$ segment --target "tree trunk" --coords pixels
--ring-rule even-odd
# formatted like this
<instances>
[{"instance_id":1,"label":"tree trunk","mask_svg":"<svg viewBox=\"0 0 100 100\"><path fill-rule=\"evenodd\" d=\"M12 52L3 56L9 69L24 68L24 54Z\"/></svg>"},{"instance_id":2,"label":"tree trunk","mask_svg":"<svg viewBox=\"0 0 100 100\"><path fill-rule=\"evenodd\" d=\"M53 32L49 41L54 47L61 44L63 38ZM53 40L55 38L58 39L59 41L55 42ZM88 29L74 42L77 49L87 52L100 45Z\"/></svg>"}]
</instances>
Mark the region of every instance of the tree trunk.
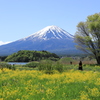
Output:
<instances>
[{"instance_id":1,"label":"tree trunk","mask_svg":"<svg viewBox=\"0 0 100 100\"><path fill-rule=\"evenodd\" d=\"M96 57L97 64L99 64L100 66L100 56Z\"/></svg>"}]
</instances>

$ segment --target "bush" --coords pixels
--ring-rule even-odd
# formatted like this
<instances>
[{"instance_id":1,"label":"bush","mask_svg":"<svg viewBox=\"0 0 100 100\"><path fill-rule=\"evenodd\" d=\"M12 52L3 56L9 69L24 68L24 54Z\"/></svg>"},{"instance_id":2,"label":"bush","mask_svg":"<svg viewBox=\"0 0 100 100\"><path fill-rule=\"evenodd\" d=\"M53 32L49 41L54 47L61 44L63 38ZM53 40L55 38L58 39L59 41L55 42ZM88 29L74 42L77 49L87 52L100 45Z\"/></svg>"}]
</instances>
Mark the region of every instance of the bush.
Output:
<instances>
[{"instance_id":1,"label":"bush","mask_svg":"<svg viewBox=\"0 0 100 100\"><path fill-rule=\"evenodd\" d=\"M15 66L5 63L0 63L0 67L1 69L6 68L14 70L16 69Z\"/></svg>"},{"instance_id":2,"label":"bush","mask_svg":"<svg viewBox=\"0 0 100 100\"><path fill-rule=\"evenodd\" d=\"M59 60L59 58L49 57L48 60L57 61Z\"/></svg>"},{"instance_id":3,"label":"bush","mask_svg":"<svg viewBox=\"0 0 100 100\"><path fill-rule=\"evenodd\" d=\"M35 61L31 62L30 62L25 65L23 65L23 67L27 67L36 68L39 64L39 62Z\"/></svg>"},{"instance_id":4,"label":"bush","mask_svg":"<svg viewBox=\"0 0 100 100\"><path fill-rule=\"evenodd\" d=\"M58 71L59 72L63 72L64 68L63 69L63 64L62 64L58 62L57 61L54 65L54 69Z\"/></svg>"},{"instance_id":5,"label":"bush","mask_svg":"<svg viewBox=\"0 0 100 100\"><path fill-rule=\"evenodd\" d=\"M41 64L38 65L38 69L41 71L42 70L43 71L47 74L53 74L55 69L56 70L59 72L63 72L64 68L63 70L63 65L61 63L52 61L50 60L45 60L39 63Z\"/></svg>"},{"instance_id":6,"label":"bush","mask_svg":"<svg viewBox=\"0 0 100 100\"><path fill-rule=\"evenodd\" d=\"M54 69L52 63L53 65L53 61L49 60L43 60L43 62L42 60L38 66L38 68L41 72L41 70L44 70L46 74L52 74Z\"/></svg>"}]
</instances>

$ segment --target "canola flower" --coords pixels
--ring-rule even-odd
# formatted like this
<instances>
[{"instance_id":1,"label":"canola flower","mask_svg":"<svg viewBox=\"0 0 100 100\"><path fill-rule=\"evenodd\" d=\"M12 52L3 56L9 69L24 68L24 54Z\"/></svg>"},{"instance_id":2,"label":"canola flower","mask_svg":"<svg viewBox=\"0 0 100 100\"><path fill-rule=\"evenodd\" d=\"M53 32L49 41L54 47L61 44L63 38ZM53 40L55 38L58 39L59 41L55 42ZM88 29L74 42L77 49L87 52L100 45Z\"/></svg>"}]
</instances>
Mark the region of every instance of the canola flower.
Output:
<instances>
[{"instance_id":1,"label":"canola flower","mask_svg":"<svg viewBox=\"0 0 100 100\"><path fill-rule=\"evenodd\" d=\"M61 73L56 72L55 74L46 74L42 72L34 70L21 70L23 71L17 70L14 71L7 69L4 68L2 72L2 70L0 70L0 100L99 100L100 96L100 74L99 72L87 71L76 71L72 70Z\"/></svg>"}]
</instances>

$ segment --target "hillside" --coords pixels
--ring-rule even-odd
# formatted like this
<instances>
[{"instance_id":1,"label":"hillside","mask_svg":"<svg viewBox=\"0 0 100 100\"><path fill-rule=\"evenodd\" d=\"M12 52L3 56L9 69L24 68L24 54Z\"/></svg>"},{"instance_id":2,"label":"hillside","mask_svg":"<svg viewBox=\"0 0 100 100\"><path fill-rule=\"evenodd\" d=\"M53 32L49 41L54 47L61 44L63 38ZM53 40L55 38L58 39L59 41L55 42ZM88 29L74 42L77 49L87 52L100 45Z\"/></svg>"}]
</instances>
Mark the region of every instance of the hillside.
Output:
<instances>
[{"instance_id":1,"label":"hillside","mask_svg":"<svg viewBox=\"0 0 100 100\"><path fill-rule=\"evenodd\" d=\"M20 50L22 51L18 51L18 52L8 56L5 60L7 62L23 62L36 61L47 59L54 60L58 60L59 58L60 57L56 55L56 54L45 51L34 51L24 50Z\"/></svg>"}]
</instances>

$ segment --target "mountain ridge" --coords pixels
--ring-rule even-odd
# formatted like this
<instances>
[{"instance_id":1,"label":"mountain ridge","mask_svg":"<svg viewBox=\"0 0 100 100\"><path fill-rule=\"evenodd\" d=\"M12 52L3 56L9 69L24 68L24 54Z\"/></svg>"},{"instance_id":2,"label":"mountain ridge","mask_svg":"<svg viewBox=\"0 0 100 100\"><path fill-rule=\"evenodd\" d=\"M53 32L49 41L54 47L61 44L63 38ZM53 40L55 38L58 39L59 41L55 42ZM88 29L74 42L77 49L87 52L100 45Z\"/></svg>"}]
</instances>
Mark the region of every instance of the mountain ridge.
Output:
<instances>
[{"instance_id":1,"label":"mountain ridge","mask_svg":"<svg viewBox=\"0 0 100 100\"><path fill-rule=\"evenodd\" d=\"M74 40L74 36L64 30L63 29L53 25L52 26L48 26L37 32L36 32L33 34L29 36L18 40L5 45L0 46L0 55L3 54L8 54L8 55L18 51L21 50L36 50L38 51L43 50L52 51L50 52L55 51L54 53L56 53L57 50L61 52L62 51L63 53L63 50L66 50L66 53L70 54L70 51L77 51L75 47L75 43L73 42Z\"/></svg>"}]
</instances>

